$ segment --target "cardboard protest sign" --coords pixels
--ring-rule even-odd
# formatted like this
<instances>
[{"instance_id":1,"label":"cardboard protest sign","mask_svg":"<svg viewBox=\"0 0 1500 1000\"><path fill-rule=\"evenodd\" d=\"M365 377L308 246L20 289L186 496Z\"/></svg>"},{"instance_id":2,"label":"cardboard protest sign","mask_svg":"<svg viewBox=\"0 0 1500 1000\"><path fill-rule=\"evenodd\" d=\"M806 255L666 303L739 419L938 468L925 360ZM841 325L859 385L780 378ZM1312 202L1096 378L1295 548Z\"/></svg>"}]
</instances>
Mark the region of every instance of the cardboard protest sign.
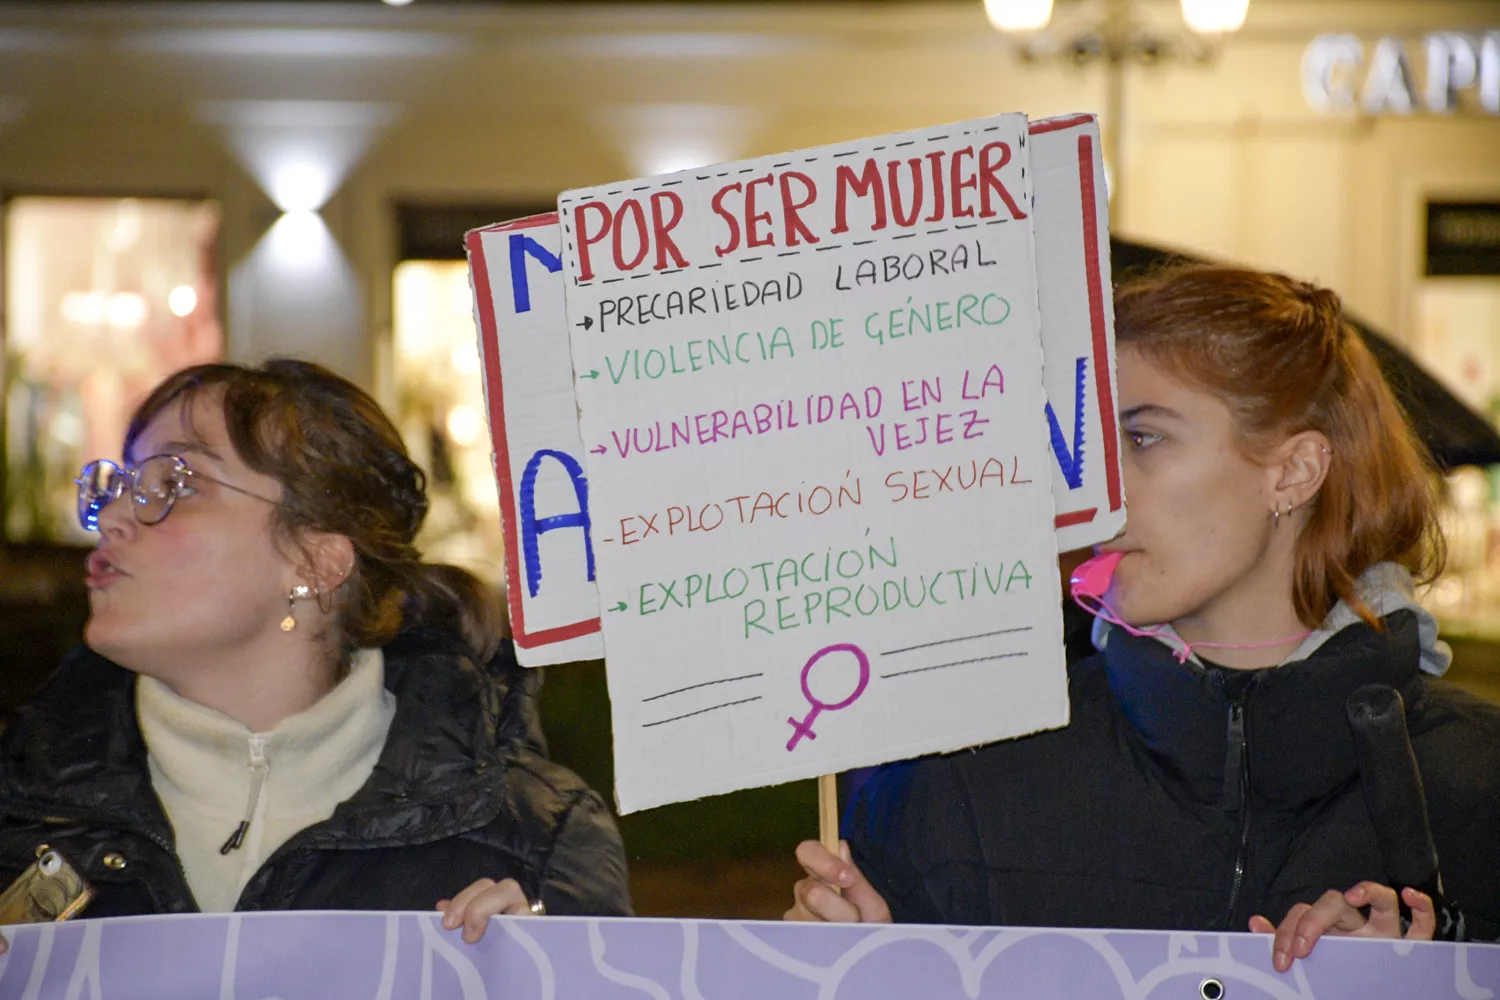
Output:
<instances>
[{"instance_id":1,"label":"cardboard protest sign","mask_svg":"<svg viewBox=\"0 0 1500 1000\"><path fill-rule=\"evenodd\" d=\"M1066 723L1067 707L1032 227L1027 119L1006 115L566 194L559 201L566 289L613 709L618 805L625 811L1009 737Z\"/></svg>"},{"instance_id":2,"label":"cardboard protest sign","mask_svg":"<svg viewBox=\"0 0 1500 1000\"><path fill-rule=\"evenodd\" d=\"M1044 350L1048 432L1055 463L1052 476L1059 550L1079 548L1111 539L1125 524L1125 511L1115 407L1113 321L1106 195L1097 120L1093 115L1077 115L1030 123L1034 195L1034 226Z\"/></svg>"},{"instance_id":3,"label":"cardboard protest sign","mask_svg":"<svg viewBox=\"0 0 1500 1000\"><path fill-rule=\"evenodd\" d=\"M466 238L480 339L480 354L505 539L507 595L517 658L523 665L538 666L603 656L588 500L564 312L560 234L556 215L548 214L472 231Z\"/></svg>"},{"instance_id":4,"label":"cardboard protest sign","mask_svg":"<svg viewBox=\"0 0 1500 1000\"><path fill-rule=\"evenodd\" d=\"M1113 317L1111 309L1107 203L1096 119L1090 114L1030 122L1033 199L1048 425L1059 549L1077 548L1107 540L1120 529L1125 517L1113 399ZM472 232L468 238L483 358L504 360L486 364L485 380L495 398L503 375L510 388L504 408L491 403L491 420L508 551L522 552L520 485L527 465L543 452L566 454L582 464L563 311L565 281L558 260L562 234L553 214ZM555 507L530 507L529 537L548 541L509 563L511 617L516 627L518 659L525 665L536 666L602 656L597 589L593 582L590 529L586 519L571 519L577 498L565 488ZM520 457L513 471L507 458L513 448ZM508 413L515 413L516 429L506 426ZM536 518L562 518L538 527ZM509 445L509 438L525 439L523 447Z\"/></svg>"}]
</instances>

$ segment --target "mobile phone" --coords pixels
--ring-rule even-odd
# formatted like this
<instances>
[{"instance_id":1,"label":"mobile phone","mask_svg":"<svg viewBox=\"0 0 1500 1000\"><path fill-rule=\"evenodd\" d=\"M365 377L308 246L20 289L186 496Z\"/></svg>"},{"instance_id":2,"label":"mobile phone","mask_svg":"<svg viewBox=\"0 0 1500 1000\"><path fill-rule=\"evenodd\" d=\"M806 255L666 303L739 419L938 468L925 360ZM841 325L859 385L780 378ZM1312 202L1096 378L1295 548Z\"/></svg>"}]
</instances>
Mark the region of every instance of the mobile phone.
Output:
<instances>
[{"instance_id":1,"label":"mobile phone","mask_svg":"<svg viewBox=\"0 0 1500 1000\"><path fill-rule=\"evenodd\" d=\"M49 849L43 852L0 896L0 925L50 922L66 920L78 914L93 898L94 890L58 851Z\"/></svg>"}]
</instances>

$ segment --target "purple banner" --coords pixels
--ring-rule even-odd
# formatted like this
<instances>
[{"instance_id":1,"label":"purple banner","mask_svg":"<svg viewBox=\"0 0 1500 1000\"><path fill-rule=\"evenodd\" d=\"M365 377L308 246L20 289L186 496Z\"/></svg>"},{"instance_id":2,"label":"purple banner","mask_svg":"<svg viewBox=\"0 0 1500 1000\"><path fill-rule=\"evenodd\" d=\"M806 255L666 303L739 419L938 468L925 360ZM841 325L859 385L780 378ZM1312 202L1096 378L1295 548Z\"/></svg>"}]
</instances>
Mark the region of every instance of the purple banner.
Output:
<instances>
[{"instance_id":1,"label":"purple banner","mask_svg":"<svg viewBox=\"0 0 1500 1000\"><path fill-rule=\"evenodd\" d=\"M5 928L11 951L0 958L0 998L7 1000L356 1000L540 1000L598 998L665 1000L936 998L1020 998L1294 1000L1335 997L1493 1000L1500 989L1500 946L1329 939L1285 975L1272 971L1268 937L1228 934L1002 928L886 927L639 919L499 918L479 945L466 946L432 914L294 912L111 919Z\"/></svg>"}]
</instances>

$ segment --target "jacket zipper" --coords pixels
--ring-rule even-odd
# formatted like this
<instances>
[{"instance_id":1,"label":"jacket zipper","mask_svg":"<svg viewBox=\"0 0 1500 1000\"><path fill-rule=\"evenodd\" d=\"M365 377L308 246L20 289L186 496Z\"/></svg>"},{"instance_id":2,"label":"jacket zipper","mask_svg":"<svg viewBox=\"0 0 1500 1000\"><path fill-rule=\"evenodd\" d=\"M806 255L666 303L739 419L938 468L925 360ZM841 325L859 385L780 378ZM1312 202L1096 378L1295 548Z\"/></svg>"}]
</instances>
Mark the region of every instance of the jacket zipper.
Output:
<instances>
[{"instance_id":1,"label":"jacket zipper","mask_svg":"<svg viewBox=\"0 0 1500 1000\"><path fill-rule=\"evenodd\" d=\"M1234 865L1231 890L1224 920L1225 930L1231 929L1243 885L1247 862L1249 826L1248 790L1249 780L1248 742L1245 729L1245 708L1250 692L1249 688L1231 703L1228 716L1224 796L1226 812L1239 814L1239 835Z\"/></svg>"},{"instance_id":2,"label":"jacket zipper","mask_svg":"<svg viewBox=\"0 0 1500 1000\"><path fill-rule=\"evenodd\" d=\"M242 846L254 817L260 798L268 768L264 752L265 746L265 736L252 733L249 737L249 767L251 774L250 788L244 817L227 841L219 849L220 855L227 855Z\"/></svg>"}]
</instances>

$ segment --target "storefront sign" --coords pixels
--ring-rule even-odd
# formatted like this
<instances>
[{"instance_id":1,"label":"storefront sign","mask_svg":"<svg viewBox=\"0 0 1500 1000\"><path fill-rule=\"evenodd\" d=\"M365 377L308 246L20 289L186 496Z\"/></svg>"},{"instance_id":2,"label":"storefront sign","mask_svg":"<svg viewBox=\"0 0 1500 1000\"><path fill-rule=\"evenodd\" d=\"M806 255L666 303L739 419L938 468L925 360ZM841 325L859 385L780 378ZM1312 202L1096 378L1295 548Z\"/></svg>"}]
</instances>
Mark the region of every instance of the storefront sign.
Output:
<instances>
[{"instance_id":1,"label":"storefront sign","mask_svg":"<svg viewBox=\"0 0 1500 1000\"><path fill-rule=\"evenodd\" d=\"M1500 115L1500 30L1477 34L1446 31L1426 35L1420 42L1422 74L1414 73L1411 53L1400 38L1386 35L1369 48L1354 34L1321 35L1308 46L1302 62L1302 86L1307 103L1316 110L1331 113L1359 111L1372 115L1411 115L1424 110L1434 114L1450 114L1469 101L1486 113Z\"/></svg>"},{"instance_id":2,"label":"storefront sign","mask_svg":"<svg viewBox=\"0 0 1500 1000\"><path fill-rule=\"evenodd\" d=\"M481 942L467 946L432 913L263 913L98 919L6 928L12 949L0 959L0 997L30 1000L149 997L155 1000L261 1000L368 1000L418 997L433 1000L724 1000L728 998L990 1000L1020 996L1032 1000L1163 1000L1191 997L1278 1000L1336 997L1478 1000L1500 992L1500 946L1326 937L1287 974L1273 971L1269 936L1219 933L572 918L495 918Z\"/></svg>"},{"instance_id":3,"label":"storefront sign","mask_svg":"<svg viewBox=\"0 0 1500 1000\"><path fill-rule=\"evenodd\" d=\"M1427 209L1426 274L1431 276L1450 275L1487 275L1500 276L1500 202L1429 203Z\"/></svg>"}]
</instances>

